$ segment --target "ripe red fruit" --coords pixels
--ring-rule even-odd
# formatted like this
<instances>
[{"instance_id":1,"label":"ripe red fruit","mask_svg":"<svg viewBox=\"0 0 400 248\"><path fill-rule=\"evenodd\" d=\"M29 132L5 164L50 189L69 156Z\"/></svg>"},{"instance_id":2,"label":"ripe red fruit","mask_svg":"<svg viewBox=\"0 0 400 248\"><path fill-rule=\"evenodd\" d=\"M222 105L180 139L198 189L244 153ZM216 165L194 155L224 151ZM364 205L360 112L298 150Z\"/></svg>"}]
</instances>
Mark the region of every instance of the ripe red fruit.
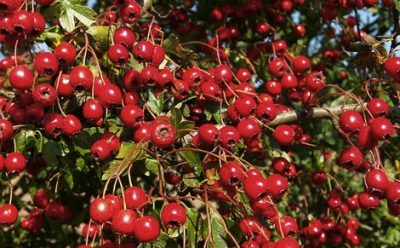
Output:
<instances>
[{"instance_id":1,"label":"ripe red fruit","mask_svg":"<svg viewBox=\"0 0 400 248\"><path fill-rule=\"evenodd\" d=\"M277 114L277 110L273 102L263 102L259 104L258 103L256 110L256 115L262 122L267 123L268 123L275 119L275 118Z\"/></svg>"},{"instance_id":2,"label":"ripe red fruit","mask_svg":"<svg viewBox=\"0 0 400 248\"><path fill-rule=\"evenodd\" d=\"M74 64L76 57L76 51L75 47L71 44L67 42L62 42L57 46L56 47L54 51L54 54L57 58L61 66L69 66L73 64Z\"/></svg>"},{"instance_id":3,"label":"ripe red fruit","mask_svg":"<svg viewBox=\"0 0 400 248\"><path fill-rule=\"evenodd\" d=\"M111 62L115 64L122 65L126 64L129 60L130 57L128 49L123 45L119 44L113 44L108 50L108 56Z\"/></svg>"},{"instance_id":4,"label":"ripe red fruit","mask_svg":"<svg viewBox=\"0 0 400 248\"><path fill-rule=\"evenodd\" d=\"M350 210L352 211L356 210L360 207L359 202L358 194L355 194L353 195L347 199L347 204Z\"/></svg>"},{"instance_id":5,"label":"ripe red fruit","mask_svg":"<svg viewBox=\"0 0 400 248\"><path fill-rule=\"evenodd\" d=\"M58 220L67 221L71 219L72 217L72 213L70 208L56 201L51 201L47 206L45 210L45 213L48 218L52 220Z\"/></svg>"},{"instance_id":6,"label":"ripe red fruit","mask_svg":"<svg viewBox=\"0 0 400 248\"><path fill-rule=\"evenodd\" d=\"M139 41L138 43L133 46L133 48L132 52L134 56L137 60L147 62L151 62L154 51L154 45L148 41Z\"/></svg>"},{"instance_id":7,"label":"ripe red fruit","mask_svg":"<svg viewBox=\"0 0 400 248\"><path fill-rule=\"evenodd\" d=\"M0 154L0 172L2 172L4 170L5 166L5 157L4 159L3 155Z\"/></svg>"},{"instance_id":8,"label":"ripe red fruit","mask_svg":"<svg viewBox=\"0 0 400 248\"><path fill-rule=\"evenodd\" d=\"M258 176L249 176L244 179L243 184L244 190L247 197L252 201L254 201L264 197L267 193L269 189L268 188L268 183L267 179L266 179L260 175Z\"/></svg>"},{"instance_id":9,"label":"ripe red fruit","mask_svg":"<svg viewBox=\"0 0 400 248\"><path fill-rule=\"evenodd\" d=\"M256 241L248 240L250 241L246 241L242 243L240 247L243 248L258 248L260 247L258 243Z\"/></svg>"},{"instance_id":10,"label":"ripe red fruit","mask_svg":"<svg viewBox=\"0 0 400 248\"><path fill-rule=\"evenodd\" d=\"M91 152L92 156L95 160L100 162L110 158L112 151L111 147L107 141L103 139L100 139L93 143L90 150L91 150Z\"/></svg>"},{"instance_id":11,"label":"ripe red fruit","mask_svg":"<svg viewBox=\"0 0 400 248\"><path fill-rule=\"evenodd\" d=\"M103 223L111 219L114 213L114 207L111 202L106 199L100 198L98 198L91 202L90 207L90 216L95 222L99 223Z\"/></svg>"},{"instance_id":12,"label":"ripe red fruit","mask_svg":"<svg viewBox=\"0 0 400 248\"><path fill-rule=\"evenodd\" d=\"M104 111L103 107L102 106L99 102L98 100L90 99L84 103L82 110L84 118L88 120L93 121L95 122L103 117Z\"/></svg>"},{"instance_id":13,"label":"ripe red fruit","mask_svg":"<svg viewBox=\"0 0 400 248\"><path fill-rule=\"evenodd\" d=\"M165 51L161 46L157 45L154 46L154 48L151 63L153 66L158 67L164 61L165 57Z\"/></svg>"},{"instance_id":14,"label":"ripe red fruit","mask_svg":"<svg viewBox=\"0 0 400 248\"><path fill-rule=\"evenodd\" d=\"M46 133L47 134L53 138L57 138L61 133L63 123L63 119L64 119L62 115L57 113L49 113L44 117L43 122L44 129Z\"/></svg>"},{"instance_id":15,"label":"ripe red fruit","mask_svg":"<svg viewBox=\"0 0 400 248\"><path fill-rule=\"evenodd\" d=\"M246 175L241 165L235 162L231 161L230 161L223 164L219 171L220 179L220 180L225 186L232 187L236 186L241 183L244 179Z\"/></svg>"},{"instance_id":16,"label":"ripe red fruit","mask_svg":"<svg viewBox=\"0 0 400 248\"><path fill-rule=\"evenodd\" d=\"M285 237L276 242L274 248L298 248L300 247L298 243L290 237Z\"/></svg>"},{"instance_id":17,"label":"ripe red fruit","mask_svg":"<svg viewBox=\"0 0 400 248\"><path fill-rule=\"evenodd\" d=\"M273 174L268 177L267 178L267 182L268 192L271 196L275 198L279 198L287 191L288 187L288 182L286 178L279 174Z\"/></svg>"},{"instance_id":18,"label":"ripe red fruit","mask_svg":"<svg viewBox=\"0 0 400 248\"><path fill-rule=\"evenodd\" d=\"M12 124L9 120L5 119L0 119L0 142L2 142L2 143L9 140L13 137L13 128Z\"/></svg>"},{"instance_id":19,"label":"ripe red fruit","mask_svg":"<svg viewBox=\"0 0 400 248\"><path fill-rule=\"evenodd\" d=\"M144 120L144 113L142 109L136 105L127 105L122 108L120 117L122 122L128 127L134 128L135 127L141 122Z\"/></svg>"},{"instance_id":20,"label":"ripe red fruit","mask_svg":"<svg viewBox=\"0 0 400 248\"><path fill-rule=\"evenodd\" d=\"M377 117L387 115L389 114L389 110L390 110L389 106L386 101L380 98L373 98L368 102L367 107L368 111L372 114L373 117Z\"/></svg>"},{"instance_id":21,"label":"ripe red fruit","mask_svg":"<svg viewBox=\"0 0 400 248\"><path fill-rule=\"evenodd\" d=\"M261 127L260 126L254 119L248 118L247 119L243 119L238 123L237 128L240 134L241 138L249 140L250 139L257 138L261 131Z\"/></svg>"},{"instance_id":22,"label":"ripe red fruit","mask_svg":"<svg viewBox=\"0 0 400 248\"><path fill-rule=\"evenodd\" d=\"M137 219L134 224L134 235L136 239L137 240L142 243L146 243L151 242L158 238L160 234L160 225L156 218L152 216L144 216Z\"/></svg>"},{"instance_id":23,"label":"ripe red fruit","mask_svg":"<svg viewBox=\"0 0 400 248\"><path fill-rule=\"evenodd\" d=\"M296 76L292 73L284 73L281 79L281 85L283 89L292 89L297 87L298 85L298 80Z\"/></svg>"},{"instance_id":24,"label":"ripe red fruit","mask_svg":"<svg viewBox=\"0 0 400 248\"><path fill-rule=\"evenodd\" d=\"M5 167L8 172L13 173L18 173L23 171L26 167L26 160L23 154L19 152L13 152L8 154L5 160Z\"/></svg>"},{"instance_id":25,"label":"ripe red fruit","mask_svg":"<svg viewBox=\"0 0 400 248\"><path fill-rule=\"evenodd\" d=\"M272 76L277 77L282 77L287 68L287 66L283 59L278 58L274 58L274 59L270 61L269 66L268 64L269 72L270 72Z\"/></svg>"},{"instance_id":26,"label":"ripe red fruit","mask_svg":"<svg viewBox=\"0 0 400 248\"><path fill-rule=\"evenodd\" d=\"M250 80L251 78L251 73L248 69L244 68L238 68L240 69L236 72L236 76L240 82L246 82Z\"/></svg>"},{"instance_id":27,"label":"ripe red fruit","mask_svg":"<svg viewBox=\"0 0 400 248\"><path fill-rule=\"evenodd\" d=\"M247 117L248 116L254 112L257 106L257 104L254 98L250 96L246 96L244 97L238 98L234 103L235 108L238 113L243 117Z\"/></svg>"},{"instance_id":28,"label":"ripe red fruit","mask_svg":"<svg viewBox=\"0 0 400 248\"><path fill-rule=\"evenodd\" d=\"M22 90L29 89L32 87L33 83L33 75L29 68L23 65L18 65L12 69L9 74L9 79L11 86L15 89Z\"/></svg>"},{"instance_id":29,"label":"ripe red fruit","mask_svg":"<svg viewBox=\"0 0 400 248\"><path fill-rule=\"evenodd\" d=\"M358 196L360 207L364 209L375 209L379 206L380 202L380 201L379 197L375 194L371 192L363 192L358 195Z\"/></svg>"},{"instance_id":30,"label":"ripe red fruit","mask_svg":"<svg viewBox=\"0 0 400 248\"><path fill-rule=\"evenodd\" d=\"M282 87L281 83L275 80L268 80L267 82L266 80L265 87L264 85L266 91L270 94L274 96L279 95L282 91Z\"/></svg>"},{"instance_id":31,"label":"ripe red fruit","mask_svg":"<svg viewBox=\"0 0 400 248\"><path fill-rule=\"evenodd\" d=\"M77 90L91 90L93 83L94 76L93 75L89 68L85 66L75 66L71 71L69 80L73 88Z\"/></svg>"},{"instance_id":32,"label":"ripe red fruit","mask_svg":"<svg viewBox=\"0 0 400 248\"><path fill-rule=\"evenodd\" d=\"M389 184L389 185L386 189L386 197L387 201L397 204L399 203L400 199L400 182L393 182Z\"/></svg>"},{"instance_id":33,"label":"ripe red fruit","mask_svg":"<svg viewBox=\"0 0 400 248\"><path fill-rule=\"evenodd\" d=\"M232 81L233 75L232 70L228 65L224 64L220 64L215 68L214 73L215 79L217 82L218 83L223 81L228 82Z\"/></svg>"},{"instance_id":34,"label":"ripe red fruit","mask_svg":"<svg viewBox=\"0 0 400 248\"><path fill-rule=\"evenodd\" d=\"M22 34L29 34L33 29L33 17L30 12L29 12L25 10L18 10L13 12L12 18L12 22L13 30L15 33Z\"/></svg>"},{"instance_id":35,"label":"ripe red fruit","mask_svg":"<svg viewBox=\"0 0 400 248\"><path fill-rule=\"evenodd\" d=\"M271 26L265 21L259 21L256 25L256 32L261 35L266 35L270 32L271 28Z\"/></svg>"},{"instance_id":36,"label":"ripe red fruit","mask_svg":"<svg viewBox=\"0 0 400 248\"><path fill-rule=\"evenodd\" d=\"M222 147L229 149L234 147L239 141L240 139L240 134L236 127L230 126L225 126L220 129L219 142L220 143Z\"/></svg>"},{"instance_id":37,"label":"ripe red fruit","mask_svg":"<svg viewBox=\"0 0 400 248\"><path fill-rule=\"evenodd\" d=\"M50 197L47 192L43 189L41 189L37 191L33 198L34 205L40 208L46 208L47 206L50 202Z\"/></svg>"},{"instance_id":38,"label":"ripe red fruit","mask_svg":"<svg viewBox=\"0 0 400 248\"><path fill-rule=\"evenodd\" d=\"M363 125L364 122L363 119L362 115L358 112L354 110L349 110L342 113L339 119L339 123L342 130L348 133L355 132L353 131L358 131Z\"/></svg>"},{"instance_id":39,"label":"ripe red fruit","mask_svg":"<svg viewBox=\"0 0 400 248\"><path fill-rule=\"evenodd\" d=\"M136 36L134 32L128 27L121 27L114 31L113 40L115 44L121 44L128 48L132 47L134 43L136 40Z\"/></svg>"},{"instance_id":40,"label":"ripe red fruit","mask_svg":"<svg viewBox=\"0 0 400 248\"><path fill-rule=\"evenodd\" d=\"M111 132L106 132L100 136L100 140L105 140L107 142L111 149L113 153L117 153L121 145L120 142L119 138L113 133Z\"/></svg>"},{"instance_id":41,"label":"ripe red fruit","mask_svg":"<svg viewBox=\"0 0 400 248\"><path fill-rule=\"evenodd\" d=\"M312 179L313 183L317 184L318 185L322 184L322 183L326 182L327 178L327 177L326 173L320 170L315 170L317 171L314 171L312 175Z\"/></svg>"},{"instance_id":42,"label":"ripe red fruit","mask_svg":"<svg viewBox=\"0 0 400 248\"><path fill-rule=\"evenodd\" d=\"M61 130L63 134L68 136L72 136L82 131L82 125L79 119L74 115L66 115L63 119Z\"/></svg>"},{"instance_id":43,"label":"ripe red fruit","mask_svg":"<svg viewBox=\"0 0 400 248\"><path fill-rule=\"evenodd\" d=\"M214 145L218 138L219 132L219 131L214 125L210 124L207 123L202 125L198 128L198 132L199 136L201 142L207 145Z\"/></svg>"},{"instance_id":44,"label":"ripe red fruit","mask_svg":"<svg viewBox=\"0 0 400 248\"><path fill-rule=\"evenodd\" d=\"M0 9L5 12L11 12L18 9L24 2L23 0L1 0L0 3Z\"/></svg>"},{"instance_id":45,"label":"ripe red fruit","mask_svg":"<svg viewBox=\"0 0 400 248\"><path fill-rule=\"evenodd\" d=\"M30 36L37 37L41 35L44 32L45 28L46 22L44 18L41 14L37 12L36 12L31 13L31 14L33 21L33 28L31 32L30 31Z\"/></svg>"},{"instance_id":46,"label":"ripe red fruit","mask_svg":"<svg viewBox=\"0 0 400 248\"><path fill-rule=\"evenodd\" d=\"M384 68L387 73L388 74L395 78L396 80L400 78L400 58L398 57L389 57L384 63Z\"/></svg>"},{"instance_id":47,"label":"ripe red fruit","mask_svg":"<svg viewBox=\"0 0 400 248\"><path fill-rule=\"evenodd\" d=\"M82 236L84 237L89 236L87 237L93 238L98 232L99 231L97 225L92 223L93 224L84 224L82 228Z\"/></svg>"},{"instance_id":48,"label":"ripe red fruit","mask_svg":"<svg viewBox=\"0 0 400 248\"><path fill-rule=\"evenodd\" d=\"M41 83L43 84L39 84L33 89L32 94L33 100L37 103L38 103L44 107L48 107L55 103L57 99L57 93L55 88L51 85L46 83Z\"/></svg>"},{"instance_id":49,"label":"ripe red fruit","mask_svg":"<svg viewBox=\"0 0 400 248\"><path fill-rule=\"evenodd\" d=\"M351 146L342 151L338 159L338 164L343 167L349 169L356 169L360 167L362 162L363 156L359 149L353 146Z\"/></svg>"},{"instance_id":50,"label":"ripe red fruit","mask_svg":"<svg viewBox=\"0 0 400 248\"><path fill-rule=\"evenodd\" d=\"M294 58L292 62L293 70L297 73L302 73L308 70L311 66L312 65L310 60L305 56L299 55Z\"/></svg>"},{"instance_id":51,"label":"ripe red fruit","mask_svg":"<svg viewBox=\"0 0 400 248\"><path fill-rule=\"evenodd\" d=\"M39 75L44 76L51 76L49 77L56 75L58 71L58 67L59 63L56 56L49 52L44 52L37 54L33 61L34 66Z\"/></svg>"},{"instance_id":52,"label":"ripe red fruit","mask_svg":"<svg viewBox=\"0 0 400 248\"><path fill-rule=\"evenodd\" d=\"M112 231L122 234L128 235L132 235L134 232L134 225L137 218L136 214L133 210L129 209L120 209L122 210L115 211L112 217L111 224Z\"/></svg>"},{"instance_id":53,"label":"ripe red fruit","mask_svg":"<svg viewBox=\"0 0 400 248\"><path fill-rule=\"evenodd\" d=\"M371 131L371 132L374 137L380 140L388 139L392 137L396 132L396 131L393 126L393 125L390 120L384 117L379 117L371 121L371 125L370 123Z\"/></svg>"},{"instance_id":54,"label":"ripe red fruit","mask_svg":"<svg viewBox=\"0 0 400 248\"><path fill-rule=\"evenodd\" d=\"M325 85L326 83L326 79L322 72L311 72L306 78L305 80L305 84L306 88L313 92L321 90Z\"/></svg>"},{"instance_id":55,"label":"ripe red fruit","mask_svg":"<svg viewBox=\"0 0 400 248\"><path fill-rule=\"evenodd\" d=\"M128 24L135 24L139 20L141 16L142 8L137 2L133 0L134 1L125 1L120 8L120 15L122 19L122 21Z\"/></svg>"},{"instance_id":56,"label":"ripe red fruit","mask_svg":"<svg viewBox=\"0 0 400 248\"><path fill-rule=\"evenodd\" d=\"M186 221L187 217L186 209L180 204L176 202L172 203L170 203L164 206L160 214L161 221L165 227L169 228L177 228L184 225Z\"/></svg>"},{"instance_id":57,"label":"ripe red fruit","mask_svg":"<svg viewBox=\"0 0 400 248\"><path fill-rule=\"evenodd\" d=\"M365 180L366 188L370 191L377 191L383 193L389 185L389 183L390 183L385 171L381 169L370 169L365 175Z\"/></svg>"},{"instance_id":58,"label":"ripe red fruit","mask_svg":"<svg viewBox=\"0 0 400 248\"><path fill-rule=\"evenodd\" d=\"M245 216L239 223L239 227L241 231L242 231L244 235L250 237L257 233L261 230L262 226L262 225L256 217L252 216Z\"/></svg>"},{"instance_id":59,"label":"ripe red fruit","mask_svg":"<svg viewBox=\"0 0 400 248\"><path fill-rule=\"evenodd\" d=\"M140 123L139 128L138 126L134 132L134 137L133 137L135 142L143 142L150 141L151 139L151 132L153 128L152 125L152 123L144 122L142 123Z\"/></svg>"},{"instance_id":60,"label":"ripe red fruit","mask_svg":"<svg viewBox=\"0 0 400 248\"><path fill-rule=\"evenodd\" d=\"M295 131L294 130L291 126L287 125L280 125L276 127L274 132L273 135L274 140L281 145L285 145L287 146L293 144L295 135Z\"/></svg>"},{"instance_id":61,"label":"ripe red fruit","mask_svg":"<svg viewBox=\"0 0 400 248\"><path fill-rule=\"evenodd\" d=\"M139 210L143 208L147 203L148 201L147 196L144 190L139 187L135 186L131 186L133 187L129 187L124 190L124 195L126 203L127 208L131 209L135 209Z\"/></svg>"},{"instance_id":62,"label":"ripe red fruit","mask_svg":"<svg viewBox=\"0 0 400 248\"><path fill-rule=\"evenodd\" d=\"M69 77L70 79L69 75L63 74L59 77L56 79L55 85L59 96L63 97L68 98L72 96L74 92L74 90L71 83L70 82Z\"/></svg>"},{"instance_id":63,"label":"ripe red fruit","mask_svg":"<svg viewBox=\"0 0 400 248\"><path fill-rule=\"evenodd\" d=\"M156 147L161 148L167 148L173 145L175 141L176 137L176 130L174 126L170 123L164 122L165 121L161 121L159 122L153 123L153 128L151 132L151 141Z\"/></svg>"},{"instance_id":64,"label":"ripe red fruit","mask_svg":"<svg viewBox=\"0 0 400 248\"><path fill-rule=\"evenodd\" d=\"M369 149L376 145L377 143L377 139L372 135L371 128L370 126L363 126L359 131L359 132L357 135L357 145L362 149Z\"/></svg>"},{"instance_id":65,"label":"ripe red fruit","mask_svg":"<svg viewBox=\"0 0 400 248\"><path fill-rule=\"evenodd\" d=\"M302 24L297 24L293 26L292 29L293 34L298 37L303 37L305 35L306 31L306 29L304 25Z\"/></svg>"},{"instance_id":66,"label":"ripe red fruit","mask_svg":"<svg viewBox=\"0 0 400 248\"><path fill-rule=\"evenodd\" d=\"M98 93L97 94L99 102L105 107L108 107L114 105L116 106L121 105L122 99L122 94L120 89L117 85L109 83L107 83L98 89Z\"/></svg>"},{"instance_id":67,"label":"ripe red fruit","mask_svg":"<svg viewBox=\"0 0 400 248\"><path fill-rule=\"evenodd\" d=\"M282 217L277 219L275 223L275 228L278 234L283 237L287 236L291 234L297 233L298 229L298 225L295 219L289 216L284 216Z\"/></svg>"},{"instance_id":68,"label":"ripe red fruit","mask_svg":"<svg viewBox=\"0 0 400 248\"><path fill-rule=\"evenodd\" d=\"M17 221L18 217L18 209L12 204L4 204L0 206L0 225L11 225L15 223Z\"/></svg>"}]
</instances>

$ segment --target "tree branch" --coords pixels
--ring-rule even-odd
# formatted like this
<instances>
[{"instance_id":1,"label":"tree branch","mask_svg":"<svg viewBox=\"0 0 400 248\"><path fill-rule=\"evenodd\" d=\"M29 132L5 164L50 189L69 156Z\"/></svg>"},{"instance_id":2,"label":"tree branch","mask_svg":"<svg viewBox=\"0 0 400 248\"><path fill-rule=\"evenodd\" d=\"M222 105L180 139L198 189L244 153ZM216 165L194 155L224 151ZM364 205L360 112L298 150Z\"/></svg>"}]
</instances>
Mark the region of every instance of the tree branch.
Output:
<instances>
[{"instance_id":1,"label":"tree branch","mask_svg":"<svg viewBox=\"0 0 400 248\"><path fill-rule=\"evenodd\" d=\"M326 107L318 107L312 108L307 111L303 111L295 110L284 112L278 115L273 121L268 124L270 126L276 126L281 124L293 122L305 119L313 119L330 117L334 114L335 115L339 115L343 112L347 110L353 110L362 111L363 106L356 104L348 104L350 105L345 105Z\"/></svg>"}]
</instances>

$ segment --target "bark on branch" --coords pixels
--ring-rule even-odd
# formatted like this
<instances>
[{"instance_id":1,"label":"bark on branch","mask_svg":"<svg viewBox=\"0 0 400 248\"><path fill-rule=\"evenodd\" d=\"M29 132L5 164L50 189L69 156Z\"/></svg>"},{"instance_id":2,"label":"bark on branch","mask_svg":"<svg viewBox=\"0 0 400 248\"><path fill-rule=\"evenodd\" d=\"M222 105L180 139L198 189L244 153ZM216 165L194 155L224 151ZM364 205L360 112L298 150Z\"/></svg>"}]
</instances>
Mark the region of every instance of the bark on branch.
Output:
<instances>
[{"instance_id":1,"label":"bark on branch","mask_svg":"<svg viewBox=\"0 0 400 248\"><path fill-rule=\"evenodd\" d=\"M339 115L343 112L347 110L353 110L362 111L363 106L356 104L348 104L350 105L345 105L326 107L318 107L312 108L307 111L301 111L295 110L284 112L278 115L273 121L268 124L270 126L276 126L281 124L294 122L305 119L312 119L332 117L332 115Z\"/></svg>"}]
</instances>

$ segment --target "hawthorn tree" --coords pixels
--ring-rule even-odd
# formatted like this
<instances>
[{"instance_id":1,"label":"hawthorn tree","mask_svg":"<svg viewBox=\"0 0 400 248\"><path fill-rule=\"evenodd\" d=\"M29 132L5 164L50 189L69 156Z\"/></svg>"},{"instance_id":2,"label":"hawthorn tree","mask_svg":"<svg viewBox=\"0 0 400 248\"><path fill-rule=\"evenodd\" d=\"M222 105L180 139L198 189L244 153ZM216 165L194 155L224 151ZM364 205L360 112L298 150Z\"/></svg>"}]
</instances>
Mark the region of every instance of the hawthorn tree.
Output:
<instances>
[{"instance_id":1,"label":"hawthorn tree","mask_svg":"<svg viewBox=\"0 0 400 248\"><path fill-rule=\"evenodd\" d=\"M3 58L0 62L0 180L1 188L0 211L0 247L210 247L275 248L356 246L369 247L398 247L400 243L400 159L398 130L400 119L400 57L395 56L400 44L399 1L385 0L235 0L204 1L188 0L104 0L95 1L73 0L0 0L0 39Z\"/></svg>"}]
</instances>

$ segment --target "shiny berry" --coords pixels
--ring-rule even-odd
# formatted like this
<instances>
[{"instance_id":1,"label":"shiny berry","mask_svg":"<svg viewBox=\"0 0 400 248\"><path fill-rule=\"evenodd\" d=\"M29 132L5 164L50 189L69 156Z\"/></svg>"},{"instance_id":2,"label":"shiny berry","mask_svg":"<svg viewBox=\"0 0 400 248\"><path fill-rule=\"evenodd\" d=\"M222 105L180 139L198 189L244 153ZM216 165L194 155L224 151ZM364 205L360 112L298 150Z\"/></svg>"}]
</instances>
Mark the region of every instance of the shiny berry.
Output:
<instances>
[{"instance_id":1,"label":"shiny berry","mask_svg":"<svg viewBox=\"0 0 400 248\"><path fill-rule=\"evenodd\" d=\"M13 152L8 154L5 160L5 167L8 172L13 173L18 173L23 171L26 167L26 159L22 153L18 152Z\"/></svg>"},{"instance_id":2,"label":"shiny berry","mask_svg":"<svg viewBox=\"0 0 400 248\"><path fill-rule=\"evenodd\" d=\"M142 243L146 243L151 242L158 238L160 234L160 225L157 219L151 216L144 216L137 219L134 224L134 235L136 239L137 240Z\"/></svg>"},{"instance_id":3,"label":"shiny berry","mask_svg":"<svg viewBox=\"0 0 400 248\"><path fill-rule=\"evenodd\" d=\"M176 228L184 225L186 221L187 217L186 209L181 204L174 202L175 203L170 203L164 206L161 211L160 216L161 221L165 227L169 228Z\"/></svg>"}]
</instances>

